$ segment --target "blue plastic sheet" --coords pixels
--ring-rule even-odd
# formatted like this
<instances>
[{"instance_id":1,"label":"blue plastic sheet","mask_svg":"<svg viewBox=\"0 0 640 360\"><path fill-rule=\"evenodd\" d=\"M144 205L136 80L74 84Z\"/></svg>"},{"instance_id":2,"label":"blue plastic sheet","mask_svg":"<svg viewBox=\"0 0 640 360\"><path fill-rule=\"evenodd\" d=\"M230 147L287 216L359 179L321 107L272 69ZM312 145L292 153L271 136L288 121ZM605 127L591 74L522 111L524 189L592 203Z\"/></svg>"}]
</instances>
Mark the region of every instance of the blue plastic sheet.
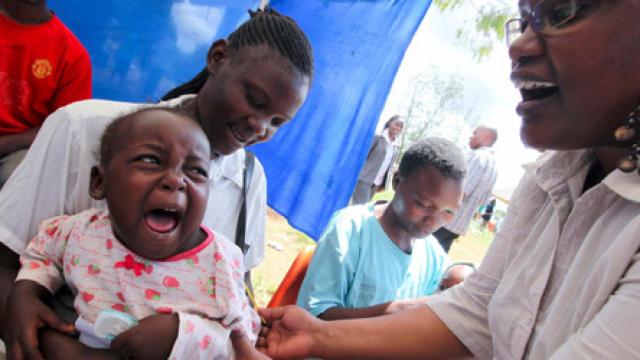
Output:
<instances>
[{"instance_id":1,"label":"blue plastic sheet","mask_svg":"<svg viewBox=\"0 0 640 360\"><path fill-rule=\"evenodd\" d=\"M260 0L113 0L103 1L71 0L49 0L48 5L74 33L89 51L93 68L93 92L95 98L142 102L155 102L170 89L188 80L204 68L207 52L213 40L225 37L249 17L247 10L257 8Z\"/></svg>"},{"instance_id":2,"label":"blue plastic sheet","mask_svg":"<svg viewBox=\"0 0 640 360\"><path fill-rule=\"evenodd\" d=\"M311 40L316 60L316 75L310 96L295 120L286 126L268 143L253 147L264 166L268 180L268 201L271 206L286 217L292 225L316 239L334 212L347 204L369 147L381 111L404 52L431 3L426 0L271 0L270 6L297 20ZM247 18L247 9L256 9L260 0L120 0L98 1L74 0L50 0L48 4L85 45L91 56L94 79L94 97L127 101L157 101L166 91L189 79L204 67L207 50L213 40L225 37Z\"/></svg>"},{"instance_id":3,"label":"blue plastic sheet","mask_svg":"<svg viewBox=\"0 0 640 360\"><path fill-rule=\"evenodd\" d=\"M431 3L425 0L273 0L269 4L279 11L296 19L311 40L316 60L316 74L312 90L304 106L294 120L283 128L270 142L252 147L264 166L268 181L268 201L270 206L287 218L290 224L317 239L334 212L347 204L370 146L375 128L394 77L408 45Z\"/></svg>"}]
</instances>

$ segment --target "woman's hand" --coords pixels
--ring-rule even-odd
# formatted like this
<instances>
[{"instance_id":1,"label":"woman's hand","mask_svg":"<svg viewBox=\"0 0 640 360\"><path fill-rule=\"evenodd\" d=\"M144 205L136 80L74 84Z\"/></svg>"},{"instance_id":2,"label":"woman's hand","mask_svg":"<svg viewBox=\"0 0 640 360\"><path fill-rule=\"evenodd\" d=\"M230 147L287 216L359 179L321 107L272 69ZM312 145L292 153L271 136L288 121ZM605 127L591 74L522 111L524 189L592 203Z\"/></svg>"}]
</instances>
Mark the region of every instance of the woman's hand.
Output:
<instances>
[{"instance_id":1,"label":"woman's hand","mask_svg":"<svg viewBox=\"0 0 640 360\"><path fill-rule=\"evenodd\" d=\"M27 280L17 281L9 296L7 306L7 323L5 332L6 336L7 356L9 360L32 359L44 359L39 349L38 336L38 329L48 326L62 333L72 334L75 330L75 326L66 323L49 307L42 300L50 295L47 289L35 282Z\"/></svg>"},{"instance_id":2,"label":"woman's hand","mask_svg":"<svg viewBox=\"0 0 640 360\"><path fill-rule=\"evenodd\" d=\"M111 344L111 349L115 351L121 358L134 359L165 359L169 357L178 334L179 324L178 314L158 314L146 318L140 321L139 324L124 332L117 336Z\"/></svg>"},{"instance_id":3,"label":"woman's hand","mask_svg":"<svg viewBox=\"0 0 640 360\"><path fill-rule=\"evenodd\" d=\"M259 350L266 353L269 357L287 359L304 358L313 356L313 335L318 332L323 322L301 308L296 306L287 306L278 308L266 309L260 309L259 312L271 326L269 331L262 331L257 344Z\"/></svg>"}]
</instances>

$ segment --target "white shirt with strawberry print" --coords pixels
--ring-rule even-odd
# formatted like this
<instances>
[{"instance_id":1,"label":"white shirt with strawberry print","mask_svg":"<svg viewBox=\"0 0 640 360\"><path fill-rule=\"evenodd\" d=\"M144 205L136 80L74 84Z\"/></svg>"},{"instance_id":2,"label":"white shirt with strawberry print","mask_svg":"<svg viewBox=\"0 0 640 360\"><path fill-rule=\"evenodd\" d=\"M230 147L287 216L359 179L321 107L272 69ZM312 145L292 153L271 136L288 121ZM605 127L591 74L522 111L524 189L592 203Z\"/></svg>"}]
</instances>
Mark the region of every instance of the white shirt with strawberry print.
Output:
<instances>
[{"instance_id":1,"label":"white shirt with strawberry print","mask_svg":"<svg viewBox=\"0 0 640 360\"><path fill-rule=\"evenodd\" d=\"M60 216L49 219L42 224L38 234L29 244L21 259L21 268L16 280L30 280L38 282L53 293L66 282L75 296L74 305L77 312L87 322L94 323L101 310L109 309L124 312L139 320L160 313L177 313L179 317L179 332L171 354L170 359L226 359L234 357L229 337L231 329L242 329L251 341L255 342L260 326L258 315L250 306L244 293L242 254L236 246L219 234L213 232L205 226L201 227L208 235L206 240L196 248L161 261L153 261L140 257L128 249L115 238L107 210L91 209L72 216Z\"/></svg>"}]
</instances>

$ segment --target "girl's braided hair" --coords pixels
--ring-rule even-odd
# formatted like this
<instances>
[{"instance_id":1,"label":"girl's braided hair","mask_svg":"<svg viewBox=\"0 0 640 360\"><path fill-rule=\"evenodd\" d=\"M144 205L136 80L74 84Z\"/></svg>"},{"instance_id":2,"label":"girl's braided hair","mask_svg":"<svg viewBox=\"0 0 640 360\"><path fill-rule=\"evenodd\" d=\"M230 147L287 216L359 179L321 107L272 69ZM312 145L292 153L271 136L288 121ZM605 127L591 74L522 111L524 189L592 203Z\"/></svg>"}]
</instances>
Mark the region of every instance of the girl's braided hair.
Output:
<instances>
[{"instance_id":1,"label":"girl's braided hair","mask_svg":"<svg viewBox=\"0 0 640 360\"><path fill-rule=\"evenodd\" d=\"M234 50L249 46L254 46L266 44L277 51L291 62L291 64L305 76L312 78L314 70L313 54L309 40L293 19L269 8L263 10L249 11L250 18L229 35L228 39L229 47ZM196 93L202 88L209 75L206 67L189 81L171 90L163 96L161 100L168 100L185 94Z\"/></svg>"}]
</instances>

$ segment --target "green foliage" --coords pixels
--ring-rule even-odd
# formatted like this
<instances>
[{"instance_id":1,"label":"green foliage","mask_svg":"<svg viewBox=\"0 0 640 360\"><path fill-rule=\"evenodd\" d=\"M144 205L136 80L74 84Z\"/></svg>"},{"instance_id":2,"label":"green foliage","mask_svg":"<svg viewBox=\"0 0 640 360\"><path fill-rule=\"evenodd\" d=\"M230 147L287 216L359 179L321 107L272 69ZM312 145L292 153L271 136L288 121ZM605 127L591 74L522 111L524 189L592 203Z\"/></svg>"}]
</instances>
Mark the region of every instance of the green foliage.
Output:
<instances>
[{"instance_id":1,"label":"green foliage","mask_svg":"<svg viewBox=\"0 0 640 360\"><path fill-rule=\"evenodd\" d=\"M474 106L465 104L463 100L464 94L464 85L459 74L448 72L436 66L433 66L410 79L407 89L407 95L398 105L393 113L399 114L405 122L405 126L400 142L400 150L403 151L412 143L427 136L437 136L444 137L461 144L465 142L466 128L477 124L477 117L472 116Z\"/></svg>"},{"instance_id":2,"label":"green foliage","mask_svg":"<svg viewBox=\"0 0 640 360\"><path fill-rule=\"evenodd\" d=\"M474 18L472 24L466 21L461 24L457 30L457 38L465 44L470 46L476 59L479 60L485 59L491 52L496 42L505 40L505 33L504 26L507 20L515 16L513 10L514 0L512 4L506 0L434 0L434 3L441 12L454 11L463 11L471 14ZM482 5L477 5L477 1L481 1Z\"/></svg>"}]
</instances>

